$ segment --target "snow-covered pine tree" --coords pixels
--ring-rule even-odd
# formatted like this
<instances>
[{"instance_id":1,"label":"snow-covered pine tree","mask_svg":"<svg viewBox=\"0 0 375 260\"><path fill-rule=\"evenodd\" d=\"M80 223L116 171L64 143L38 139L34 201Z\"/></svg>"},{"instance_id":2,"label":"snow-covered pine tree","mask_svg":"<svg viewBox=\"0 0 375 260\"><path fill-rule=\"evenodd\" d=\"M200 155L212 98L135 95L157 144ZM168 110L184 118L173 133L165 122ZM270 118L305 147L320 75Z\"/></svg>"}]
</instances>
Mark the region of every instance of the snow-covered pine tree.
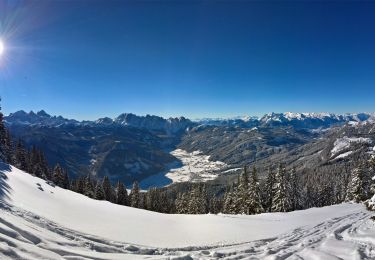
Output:
<instances>
[{"instance_id":1,"label":"snow-covered pine tree","mask_svg":"<svg viewBox=\"0 0 375 260\"><path fill-rule=\"evenodd\" d=\"M112 202L114 202L114 192L112 186L108 177L109 176L105 176L103 179L102 185L104 192L105 200Z\"/></svg>"},{"instance_id":2,"label":"snow-covered pine tree","mask_svg":"<svg viewBox=\"0 0 375 260\"><path fill-rule=\"evenodd\" d=\"M89 197L91 198L95 198L95 194L93 185L90 174L88 174L85 179L84 184L84 189L83 193L84 195Z\"/></svg>"},{"instance_id":3,"label":"snow-covered pine tree","mask_svg":"<svg viewBox=\"0 0 375 260\"><path fill-rule=\"evenodd\" d=\"M146 209L147 205L146 204L147 202L146 197L146 193L139 193L139 197L140 199L139 206L138 208L142 209Z\"/></svg>"},{"instance_id":4,"label":"snow-covered pine tree","mask_svg":"<svg viewBox=\"0 0 375 260\"><path fill-rule=\"evenodd\" d=\"M77 182L76 192L81 193L79 194L84 194L85 192L86 177L80 177Z\"/></svg>"},{"instance_id":5,"label":"snow-covered pine tree","mask_svg":"<svg viewBox=\"0 0 375 260\"><path fill-rule=\"evenodd\" d=\"M371 163L371 159L369 160L363 161L364 174L363 178L364 192L364 200L366 200L372 197L374 193L372 192L372 188L374 183L373 179L374 175L373 175Z\"/></svg>"},{"instance_id":6,"label":"snow-covered pine tree","mask_svg":"<svg viewBox=\"0 0 375 260\"><path fill-rule=\"evenodd\" d=\"M11 163L11 150L12 152L11 146L11 142L9 132L7 132L6 128L3 121L3 114L1 111L1 104L0 107L0 160L7 163ZM0 97L0 101L1 103L1 99Z\"/></svg>"},{"instance_id":7,"label":"snow-covered pine tree","mask_svg":"<svg viewBox=\"0 0 375 260\"><path fill-rule=\"evenodd\" d=\"M99 182L97 182L95 189L95 199L100 200L105 200L105 196L103 187L101 183Z\"/></svg>"},{"instance_id":8,"label":"snow-covered pine tree","mask_svg":"<svg viewBox=\"0 0 375 260\"><path fill-rule=\"evenodd\" d=\"M328 182L321 184L318 188L318 193L317 206L320 207L331 205L334 203L334 191L333 184L329 182Z\"/></svg>"},{"instance_id":9,"label":"snow-covered pine tree","mask_svg":"<svg viewBox=\"0 0 375 260\"><path fill-rule=\"evenodd\" d=\"M250 204L251 202L249 196L249 177L247 169L247 166L244 166L243 171L240 177L237 190L237 195L235 199L235 204L236 208L235 211L236 213L245 214L250 214L250 209L251 205Z\"/></svg>"},{"instance_id":10,"label":"snow-covered pine tree","mask_svg":"<svg viewBox=\"0 0 375 260\"><path fill-rule=\"evenodd\" d=\"M229 195L228 208L228 214L239 214L242 206L240 203L240 200L238 199L239 195L238 182L237 185L233 183L230 189Z\"/></svg>"},{"instance_id":11,"label":"snow-covered pine tree","mask_svg":"<svg viewBox=\"0 0 375 260\"><path fill-rule=\"evenodd\" d=\"M300 182L296 172L296 170L294 167L291 172L289 180L290 184L290 188L291 206L291 210L294 210L301 209L302 202L302 198L301 194L302 192L300 186Z\"/></svg>"},{"instance_id":12,"label":"snow-covered pine tree","mask_svg":"<svg viewBox=\"0 0 375 260\"><path fill-rule=\"evenodd\" d=\"M275 212L286 212L291 210L291 203L290 196L288 188L288 184L286 176L286 170L285 168L281 163L276 174L276 180L274 190L275 188L275 194L272 207L272 211Z\"/></svg>"},{"instance_id":13,"label":"snow-covered pine tree","mask_svg":"<svg viewBox=\"0 0 375 260\"><path fill-rule=\"evenodd\" d=\"M271 167L268 169L268 173L265 186L266 200L265 205L268 212L271 212L273 203L275 182L276 182L276 177L275 173Z\"/></svg>"},{"instance_id":14,"label":"snow-covered pine tree","mask_svg":"<svg viewBox=\"0 0 375 260\"><path fill-rule=\"evenodd\" d=\"M200 207L199 214L206 214L208 211L208 196L206 186L204 183L200 188L200 192L199 196L200 200Z\"/></svg>"},{"instance_id":15,"label":"snow-covered pine tree","mask_svg":"<svg viewBox=\"0 0 375 260\"><path fill-rule=\"evenodd\" d=\"M347 195L347 200L352 201L359 202L365 200L367 191L366 190L366 184L364 180L365 178L365 166L363 162L361 162L358 167L353 170L351 176L349 187Z\"/></svg>"},{"instance_id":16,"label":"snow-covered pine tree","mask_svg":"<svg viewBox=\"0 0 375 260\"><path fill-rule=\"evenodd\" d=\"M259 214L264 212L264 209L262 205L260 193L259 180L258 180L256 167L254 165L250 180L248 194L248 198L246 204L249 208L247 214Z\"/></svg>"},{"instance_id":17,"label":"snow-covered pine tree","mask_svg":"<svg viewBox=\"0 0 375 260\"><path fill-rule=\"evenodd\" d=\"M182 193L178 193L175 200L175 209L177 214L183 214L183 206Z\"/></svg>"},{"instance_id":18,"label":"snow-covered pine tree","mask_svg":"<svg viewBox=\"0 0 375 260\"><path fill-rule=\"evenodd\" d=\"M190 198L188 206L188 214L201 214L202 204L201 206L202 201L201 198L201 194L199 185L194 185L194 186L191 191L190 196Z\"/></svg>"},{"instance_id":19,"label":"snow-covered pine tree","mask_svg":"<svg viewBox=\"0 0 375 260\"><path fill-rule=\"evenodd\" d=\"M116 191L116 203L120 205L128 205L128 194L126 189L124 185L121 181L119 181L117 182Z\"/></svg>"},{"instance_id":20,"label":"snow-covered pine tree","mask_svg":"<svg viewBox=\"0 0 375 260\"><path fill-rule=\"evenodd\" d=\"M63 168L62 171L62 186L63 184L62 188L66 189L70 189L70 182L67 170Z\"/></svg>"},{"instance_id":21,"label":"snow-covered pine tree","mask_svg":"<svg viewBox=\"0 0 375 260\"><path fill-rule=\"evenodd\" d=\"M14 164L15 160L15 156L13 146L11 137L10 133L8 129L5 129L5 140L4 144L5 146L5 150L6 160L8 164Z\"/></svg>"},{"instance_id":22,"label":"snow-covered pine tree","mask_svg":"<svg viewBox=\"0 0 375 260\"><path fill-rule=\"evenodd\" d=\"M159 206L158 212L165 213L174 213L175 211L175 206L174 201L170 198L168 196L166 191L161 191L159 188L158 193L158 208Z\"/></svg>"},{"instance_id":23,"label":"snow-covered pine tree","mask_svg":"<svg viewBox=\"0 0 375 260\"><path fill-rule=\"evenodd\" d=\"M372 154L370 161L369 160L370 166L370 170L369 168L370 172L371 180L372 180L370 190L371 194L374 195L375 193L375 156L373 155Z\"/></svg>"},{"instance_id":24,"label":"snow-covered pine tree","mask_svg":"<svg viewBox=\"0 0 375 260\"><path fill-rule=\"evenodd\" d=\"M52 180L57 186L62 187L64 186L64 180L63 171L60 165L58 164L54 167L53 171Z\"/></svg>"},{"instance_id":25,"label":"snow-covered pine tree","mask_svg":"<svg viewBox=\"0 0 375 260\"><path fill-rule=\"evenodd\" d=\"M190 212L188 211L189 201L188 195L185 191L184 193L179 193L177 196L177 198L175 204L176 209L176 213L181 214L187 214Z\"/></svg>"},{"instance_id":26,"label":"snow-covered pine tree","mask_svg":"<svg viewBox=\"0 0 375 260\"><path fill-rule=\"evenodd\" d=\"M150 188L147 193L146 200L146 209L159 212L161 210L160 201L160 193L158 189L156 188Z\"/></svg>"},{"instance_id":27,"label":"snow-covered pine tree","mask_svg":"<svg viewBox=\"0 0 375 260\"><path fill-rule=\"evenodd\" d=\"M19 138L18 140L15 149L15 155L16 167L20 168L19 169L27 171L28 169L27 152L21 140Z\"/></svg>"},{"instance_id":28,"label":"snow-covered pine tree","mask_svg":"<svg viewBox=\"0 0 375 260\"><path fill-rule=\"evenodd\" d=\"M220 212L221 206L221 200L219 198L213 197L212 197L209 202L209 213L216 214L218 214Z\"/></svg>"},{"instance_id":29,"label":"snow-covered pine tree","mask_svg":"<svg viewBox=\"0 0 375 260\"><path fill-rule=\"evenodd\" d=\"M233 183L230 187L228 187L224 195L223 202L223 213L228 214L232 214L235 212L232 212L232 208L234 200L233 191L234 187Z\"/></svg>"},{"instance_id":30,"label":"snow-covered pine tree","mask_svg":"<svg viewBox=\"0 0 375 260\"><path fill-rule=\"evenodd\" d=\"M137 181L136 180L133 184L132 191L131 189L130 196L130 206L132 207L139 208L141 206L140 203L140 196L139 185Z\"/></svg>"}]
</instances>

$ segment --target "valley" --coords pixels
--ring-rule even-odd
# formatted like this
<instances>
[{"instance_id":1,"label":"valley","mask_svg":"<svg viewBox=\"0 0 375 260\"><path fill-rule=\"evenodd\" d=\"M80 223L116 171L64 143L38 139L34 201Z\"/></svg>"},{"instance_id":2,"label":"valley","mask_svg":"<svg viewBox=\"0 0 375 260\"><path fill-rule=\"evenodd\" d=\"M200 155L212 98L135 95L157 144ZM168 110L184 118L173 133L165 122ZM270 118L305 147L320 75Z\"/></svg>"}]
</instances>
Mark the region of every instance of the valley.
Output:
<instances>
[{"instance_id":1,"label":"valley","mask_svg":"<svg viewBox=\"0 0 375 260\"><path fill-rule=\"evenodd\" d=\"M132 114L123 114L114 119L102 118L95 121L79 121L51 115L42 110L37 113L18 111L5 117L5 122L14 137L22 139L28 147L35 145L45 151L47 160L52 164L59 163L67 169L72 178L89 174L100 179L107 175L114 184L118 180L124 181L129 186L135 181L141 182L142 187L163 186L176 182L194 180L209 181L220 175L226 176L239 172L226 170L242 168L246 164L256 163L261 175L270 167L282 162L299 169L319 167L332 163L339 165L363 152L370 152L375 143L374 128L375 115L370 113L348 114L342 115L318 113L271 113L260 118L252 117L232 119L208 119L192 121L183 117L166 119L155 116L139 116ZM199 150L201 158L195 157L188 163L189 154L196 154ZM215 165L215 161L225 163L221 166ZM204 178L200 175L202 171L207 172Z\"/></svg>"}]
</instances>

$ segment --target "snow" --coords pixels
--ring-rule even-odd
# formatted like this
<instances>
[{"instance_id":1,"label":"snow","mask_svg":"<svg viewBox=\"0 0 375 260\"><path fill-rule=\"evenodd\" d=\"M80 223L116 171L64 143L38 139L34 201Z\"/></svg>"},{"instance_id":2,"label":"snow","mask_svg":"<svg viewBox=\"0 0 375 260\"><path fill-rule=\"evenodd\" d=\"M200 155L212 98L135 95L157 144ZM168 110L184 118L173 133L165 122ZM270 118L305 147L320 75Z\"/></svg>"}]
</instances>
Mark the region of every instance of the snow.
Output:
<instances>
[{"instance_id":1,"label":"snow","mask_svg":"<svg viewBox=\"0 0 375 260\"><path fill-rule=\"evenodd\" d=\"M353 153L353 151L349 151L344 153L343 153L337 156L335 159L345 158Z\"/></svg>"},{"instance_id":2,"label":"snow","mask_svg":"<svg viewBox=\"0 0 375 260\"><path fill-rule=\"evenodd\" d=\"M236 167L238 168L232 168L224 171L221 173L228 173L237 171L243 169L240 167Z\"/></svg>"},{"instance_id":3,"label":"snow","mask_svg":"<svg viewBox=\"0 0 375 260\"><path fill-rule=\"evenodd\" d=\"M169 165L169 169L165 172L160 173L149 177L140 182L140 186L145 189L152 187L159 187L166 186L172 183L181 182L203 182L217 178L221 170L228 168L228 165L223 162L217 161L211 161L209 156L205 155L200 151L194 151L190 153L184 150L180 149L176 149L169 153L178 159L178 163L175 162Z\"/></svg>"},{"instance_id":4,"label":"snow","mask_svg":"<svg viewBox=\"0 0 375 260\"><path fill-rule=\"evenodd\" d=\"M8 169L2 164L0 185L1 189L0 216L0 259L140 259L207 259L228 258L283 259L293 256L297 259L358 259L362 258L373 259L375 255L375 222L369 219L370 213L360 204L345 204L285 213L268 213L250 216L240 215L169 215L121 206L102 201L97 201L67 190L51 186L44 181L12 167Z\"/></svg>"},{"instance_id":5,"label":"snow","mask_svg":"<svg viewBox=\"0 0 375 260\"><path fill-rule=\"evenodd\" d=\"M353 121L349 121L348 124L354 127L359 125L360 123L361 122Z\"/></svg>"},{"instance_id":6,"label":"snow","mask_svg":"<svg viewBox=\"0 0 375 260\"><path fill-rule=\"evenodd\" d=\"M175 168L170 170L165 176L169 178L174 182L184 182L189 181L193 182L200 181L205 181L215 179L218 175L218 171L228 166L224 162L216 161L210 161L210 156L205 155L199 151L195 151L191 153L180 149L176 149L170 153L177 158L182 162L182 167Z\"/></svg>"},{"instance_id":7,"label":"snow","mask_svg":"<svg viewBox=\"0 0 375 260\"><path fill-rule=\"evenodd\" d=\"M332 150L331 151L331 155L333 156L338 153L339 153L344 150L349 148L352 142L353 143L372 143L372 141L370 138L356 137L352 137L350 138L346 136L344 136L344 137L336 139L335 143L334 141L334 146Z\"/></svg>"}]
</instances>

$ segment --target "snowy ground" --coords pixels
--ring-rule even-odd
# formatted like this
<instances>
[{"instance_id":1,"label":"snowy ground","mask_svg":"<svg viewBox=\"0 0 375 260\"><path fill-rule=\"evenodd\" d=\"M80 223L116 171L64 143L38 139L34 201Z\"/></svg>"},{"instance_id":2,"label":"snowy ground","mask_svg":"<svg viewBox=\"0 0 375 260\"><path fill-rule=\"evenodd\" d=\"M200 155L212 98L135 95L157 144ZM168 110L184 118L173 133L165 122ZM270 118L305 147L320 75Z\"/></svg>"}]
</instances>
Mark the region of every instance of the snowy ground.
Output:
<instances>
[{"instance_id":1,"label":"snowy ground","mask_svg":"<svg viewBox=\"0 0 375 260\"><path fill-rule=\"evenodd\" d=\"M174 182L199 181L205 181L214 179L217 177L218 171L228 166L224 163L219 161L209 161L210 156L204 155L199 151L195 151L191 153L180 149L176 149L170 153L177 158L182 162L183 166L175 169L172 169L165 175L169 178Z\"/></svg>"},{"instance_id":2,"label":"snowy ground","mask_svg":"<svg viewBox=\"0 0 375 260\"><path fill-rule=\"evenodd\" d=\"M350 147L351 143L372 143L372 140L369 138L365 138L361 137L357 138L351 137L353 138L349 138L345 136L346 137L340 138L339 138L334 142L334 146L331 151L331 156L334 156L344 150Z\"/></svg>"},{"instance_id":3,"label":"snowy ground","mask_svg":"<svg viewBox=\"0 0 375 260\"><path fill-rule=\"evenodd\" d=\"M375 222L369 219L372 214L358 204L346 204L286 213L270 213L252 216L210 215L168 215L145 211L93 200L78 194L49 185L44 181L13 168L7 169L3 164L0 182L1 207L0 212L0 259L215 259L219 258L228 259L375 259Z\"/></svg>"},{"instance_id":4,"label":"snowy ground","mask_svg":"<svg viewBox=\"0 0 375 260\"><path fill-rule=\"evenodd\" d=\"M195 151L190 153L184 150L176 149L170 153L182 163L177 163L171 164L168 171L155 175L151 176L140 183L140 186L145 189L149 187L160 187L168 185L172 183L179 182L184 182L188 181L193 182L202 182L214 179L217 177L221 170L228 168L228 165L223 162L217 161L209 161L210 156L204 155L199 151Z\"/></svg>"}]
</instances>

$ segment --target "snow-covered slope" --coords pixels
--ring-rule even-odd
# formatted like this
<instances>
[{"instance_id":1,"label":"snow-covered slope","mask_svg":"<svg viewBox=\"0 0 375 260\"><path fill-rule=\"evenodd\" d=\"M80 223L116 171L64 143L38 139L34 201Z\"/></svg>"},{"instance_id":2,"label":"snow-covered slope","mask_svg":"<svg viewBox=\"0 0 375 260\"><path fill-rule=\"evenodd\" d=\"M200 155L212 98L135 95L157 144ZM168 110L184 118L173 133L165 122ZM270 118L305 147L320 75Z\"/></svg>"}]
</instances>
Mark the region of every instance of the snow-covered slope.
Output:
<instances>
[{"instance_id":1,"label":"snow-covered slope","mask_svg":"<svg viewBox=\"0 0 375 260\"><path fill-rule=\"evenodd\" d=\"M238 257L237 259L253 257L265 259L284 259L292 255L299 256L303 259L338 259L332 256L336 255L344 259L352 259L362 256L375 257L375 224L369 219L370 213L366 211L362 205L354 204L345 204L317 209L318 208L288 213L272 213L251 216L209 215L168 215L116 205L102 201L96 201L75 193L50 185L44 181L12 167L1 165L0 193L1 197L0 222L0 259L90 259L135 259L139 258L170 259L177 257L208 259Z\"/></svg>"}]
</instances>

